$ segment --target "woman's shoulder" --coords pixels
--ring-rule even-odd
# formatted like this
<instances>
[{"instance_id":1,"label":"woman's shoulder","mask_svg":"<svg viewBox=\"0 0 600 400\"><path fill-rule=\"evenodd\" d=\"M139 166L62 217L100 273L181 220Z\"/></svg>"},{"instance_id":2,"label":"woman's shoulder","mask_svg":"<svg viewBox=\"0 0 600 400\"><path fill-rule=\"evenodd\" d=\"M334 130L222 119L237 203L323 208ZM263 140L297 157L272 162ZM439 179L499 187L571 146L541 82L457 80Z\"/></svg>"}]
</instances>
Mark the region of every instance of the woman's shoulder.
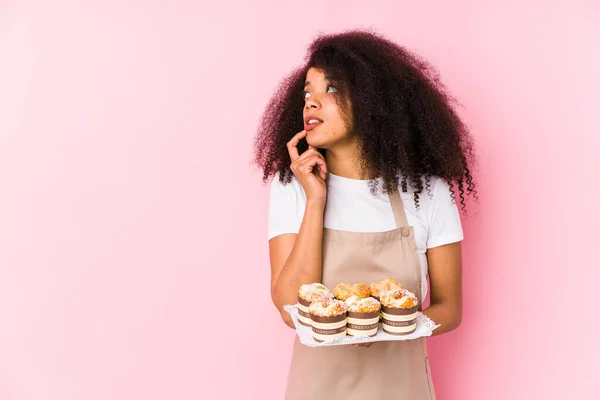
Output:
<instances>
[{"instance_id":1,"label":"woman's shoulder","mask_svg":"<svg viewBox=\"0 0 600 400\"><path fill-rule=\"evenodd\" d=\"M429 184L424 186L427 190L427 194L431 193L431 197L434 201L438 200L443 200L451 198L451 187L447 181L443 178L439 176L431 176L429 180Z\"/></svg>"},{"instance_id":2,"label":"woman's shoulder","mask_svg":"<svg viewBox=\"0 0 600 400\"><path fill-rule=\"evenodd\" d=\"M290 183L283 183L279 181L280 173L276 173L271 182L269 201L269 240L278 235L285 233L298 233L303 214L305 199L304 193L301 186L294 176Z\"/></svg>"},{"instance_id":3,"label":"woman's shoulder","mask_svg":"<svg viewBox=\"0 0 600 400\"><path fill-rule=\"evenodd\" d=\"M435 197L441 192L442 197L446 192L450 193L450 187L444 178L436 175L432 175L428 177L422 176L421 178L422 190L419 194L419 198L425 199L426 198L430 200ZM415 189L411 183L410 185L407 181L406 186L406 192L400 190L403 197L413 197L415 193ZM398 178L398 187L402 188L403 177L400 175Z\"/></svg>"},{"instance_id":4,"label":"woman's shoulder","mask_svg":"<svg viewBox=\"0 0 600 400\"><path fill-rule=\"evenodd\" d=\"M428 179L422 176L422 190L418 196L418 207L415 201L415 188L408 184L406 193L401 191L401 196L407 209L426 220L430 220L434 218L439 208L450 210L455 206L454 196L450 186L445 179L439 176L430 176Z\"/></svg>"},{"instance_id":5,"label":"woman's shoulder","mask_svg":"<svg viewBox=\"0 0 600 400\"><path fill-rule=\"evenodd\" d=\"M292 175L291 181L289 183L285 183L280 181L280 172L278 171L273 177L270 190L270 195L272 199L286 199L289 201L295 201L299 199L305 198L304 190L298 180Z\"/></svg>"}]
</instances>

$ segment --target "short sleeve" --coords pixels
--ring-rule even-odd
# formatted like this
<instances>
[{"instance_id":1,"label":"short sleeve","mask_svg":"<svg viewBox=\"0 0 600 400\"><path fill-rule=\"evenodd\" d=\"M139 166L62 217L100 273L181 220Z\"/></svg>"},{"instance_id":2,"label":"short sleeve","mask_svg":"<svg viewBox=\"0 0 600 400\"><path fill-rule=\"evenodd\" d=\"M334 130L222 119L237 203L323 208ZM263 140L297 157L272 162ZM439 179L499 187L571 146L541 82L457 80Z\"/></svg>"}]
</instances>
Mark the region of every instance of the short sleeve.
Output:
<instances>
[{"instance_id":1,"label":"short sleeve","mask_svg":"<svg viewBox=\"0 0 600 400\"><path fill-rule=\"evenodd\" d=\"M429 225L427 243L427 248L431 248L440 246L451 243L462 241L464 237L458 207L451 197L450 187L447 182L440 178L436 177L437 182L435 184L432 202L429 215Z\"/></svg>"},{"instance_id":2,"label":"short sleeve","mask_svg":"<svg viewBox=\"0 0 600 400\"><path fill-rule=\"evenodd\" d=\"M273 179L270 188L268 214L268 240L285 233L298 233L300 228L301 222L298 216L297 207L297 196L293 184L291 183L285 185L279 182L279 173L277 173Z\"/></svg>"}]
</instances>

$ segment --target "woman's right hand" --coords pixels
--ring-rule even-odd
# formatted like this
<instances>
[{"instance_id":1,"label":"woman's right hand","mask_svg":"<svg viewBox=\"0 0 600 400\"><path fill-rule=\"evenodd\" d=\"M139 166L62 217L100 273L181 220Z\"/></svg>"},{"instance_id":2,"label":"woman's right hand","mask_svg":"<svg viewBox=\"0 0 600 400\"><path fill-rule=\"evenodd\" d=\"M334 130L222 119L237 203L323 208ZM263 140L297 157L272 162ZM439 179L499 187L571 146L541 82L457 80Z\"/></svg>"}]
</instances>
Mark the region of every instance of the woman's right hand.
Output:
<instances>
[{"instance_id":1,"label":"woman's right hand","mask_svg":"<svg viewBox=\"0 0 600 400\"><path fill-rule=\"evenodd\" d=\"M299 141L306 136L307 132L304 130L294 136L287 144L288 149L291 161L291 169L297 179L302 186L307 196L307 201L325 202L326 196L326 186L325 182L327 171L325 159L314 146L309 146L309 149L300 155L297 148Z\"/></svg>"}]
</instances>

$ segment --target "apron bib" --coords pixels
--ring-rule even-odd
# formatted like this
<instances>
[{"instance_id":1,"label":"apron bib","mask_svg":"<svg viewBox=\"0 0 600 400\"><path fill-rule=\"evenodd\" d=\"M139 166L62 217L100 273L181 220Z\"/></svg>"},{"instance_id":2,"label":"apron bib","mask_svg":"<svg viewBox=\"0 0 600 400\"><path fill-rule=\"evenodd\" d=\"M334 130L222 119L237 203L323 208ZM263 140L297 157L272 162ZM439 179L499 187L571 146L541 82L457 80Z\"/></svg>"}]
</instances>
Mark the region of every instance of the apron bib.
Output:
<instances>
[{"instance_id":1,"label":"apron bib","mask_svg":"<svg viewBox=\"0 0 600 400\"><path fill-rule=\"evenodd\" d=\"M285 398L289 400L328 400L339 399L350 400L378 399L436 400L428 364L425 338L403 341L375 342L369 347L339 346L313 348L302 345L296 336L293 348L292 358ZM369 284L390 277L396 279L406 288L417 295L421 310L421 269L412 227L408 224L400 194L396 191L389 195L397 229L384 232L350 232L323 228L323 260L322 283L331 290L341 282Z\"/></svg>"}]
</instances>

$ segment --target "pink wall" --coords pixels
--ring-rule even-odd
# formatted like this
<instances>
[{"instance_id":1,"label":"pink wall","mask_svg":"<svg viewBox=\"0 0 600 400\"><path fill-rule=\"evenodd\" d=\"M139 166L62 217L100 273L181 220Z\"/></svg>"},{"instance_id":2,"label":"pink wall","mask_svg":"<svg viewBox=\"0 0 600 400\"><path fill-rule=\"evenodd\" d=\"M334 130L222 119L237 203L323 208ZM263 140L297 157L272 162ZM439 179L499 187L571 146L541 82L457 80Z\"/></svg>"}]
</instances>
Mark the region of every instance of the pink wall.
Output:
<instances>
[{"instance_id":1,"label":"pink wall","mask_svg":"<svg viewBox=\"0 0 600 400\"><path fill-rule=\"evenodd\" d=\"M0 10L0 400L265 399L282 399L293 333L282 326L269 299L269 270L266 236L267 191L250 165L252 141L259 115L279 79L301 61L305 47L316 32L373 26L424 55L438 65L444 80L464 106L461 112L477 138L480 155L480 204L475 215L465 219L465 314L461 329L430 341L432 366L439 399L527 399L600 398L600 382L595 376L600 350L595 336L599 271L596 241L600 221L597 205L600 134L598 118L600 9L594 1L460 1L414 4L395 2L334 1L311 3L219 1L203 7L197 1L59 1L3 1ZM228 320L247 329L243 335L212 330L226 308L239 312Z\"/></svg>"}]
</instances>

